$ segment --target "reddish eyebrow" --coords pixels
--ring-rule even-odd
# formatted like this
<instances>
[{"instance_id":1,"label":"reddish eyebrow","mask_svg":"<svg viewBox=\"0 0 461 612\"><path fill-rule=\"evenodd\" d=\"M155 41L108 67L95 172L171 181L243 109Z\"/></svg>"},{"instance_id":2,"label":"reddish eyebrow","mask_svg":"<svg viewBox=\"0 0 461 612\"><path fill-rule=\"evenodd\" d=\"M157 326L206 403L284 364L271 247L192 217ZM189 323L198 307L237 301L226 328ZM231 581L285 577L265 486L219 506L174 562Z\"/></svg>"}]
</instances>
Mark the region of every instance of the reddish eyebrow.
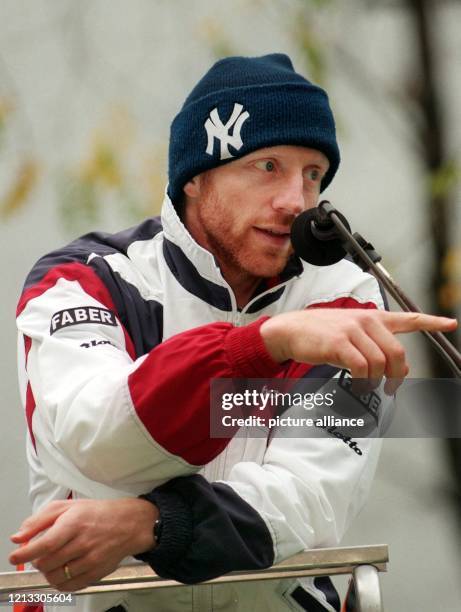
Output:
<instances>
[{"instance_id":1,"label":"reddish eyebrow","mask_svg":"<svg viewBox=\"0 0 461 612\"><path fill-rule=\"evenodd\" d=\"M305 167L304 165L304 169L313 168L326 172L327 171L329 166L323 162L320 161L316 162L308 163Z\"/></svg>"}]
</instances>

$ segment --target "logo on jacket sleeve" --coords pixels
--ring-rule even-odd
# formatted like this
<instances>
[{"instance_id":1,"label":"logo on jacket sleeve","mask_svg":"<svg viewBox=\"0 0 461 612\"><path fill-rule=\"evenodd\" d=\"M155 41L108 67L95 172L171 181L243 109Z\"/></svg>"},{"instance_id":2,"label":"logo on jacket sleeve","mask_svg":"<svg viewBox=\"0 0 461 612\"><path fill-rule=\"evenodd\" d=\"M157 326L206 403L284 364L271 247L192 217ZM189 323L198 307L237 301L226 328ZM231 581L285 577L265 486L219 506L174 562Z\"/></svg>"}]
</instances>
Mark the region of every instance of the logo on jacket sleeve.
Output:
<instances>
[{"instance_id":1,"label":"logo on jacket sleeve","mask_svg":"<svg viewBox=\"0 0 461 612\"><path fill-rule=\"evenodd\" d=\"M221 160L233 157L229 150L229 145L238 151L243 145L240 134L243 124L249 116L248 112L243 110L243 105L234 102L233 112L227 122L223 124L219 116L217 107L213 109L210 114L204 125L206 129L208 137L208 141L206 153L212 156L214 148L214 139L220 140L220 158ZM233 127L232 135L228 132Z\"/></svg>"},{"instance_id":2,"label":"logo on jacket sleeve","mask_svg":"<svg viewBox=\"0 0 461 612\"><path fill-rule=\"evenodd\" d=\"M89 306L85 307L80 307L62 310L55 313L51 318L50 331L50 336L60 329L70 326L80 324L99 324L113 326L117 326L117 323L115 315L112 311L104 308Z\"/></svg>"}]
</instances>

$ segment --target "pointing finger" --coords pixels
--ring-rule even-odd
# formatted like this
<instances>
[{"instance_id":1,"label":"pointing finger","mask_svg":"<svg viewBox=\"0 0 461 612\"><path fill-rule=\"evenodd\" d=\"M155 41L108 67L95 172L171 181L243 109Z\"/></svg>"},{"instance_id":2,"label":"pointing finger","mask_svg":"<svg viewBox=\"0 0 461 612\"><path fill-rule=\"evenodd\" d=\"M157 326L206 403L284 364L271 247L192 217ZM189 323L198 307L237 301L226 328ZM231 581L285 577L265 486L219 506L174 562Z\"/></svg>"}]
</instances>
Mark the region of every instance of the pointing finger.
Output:
<instances>
[{"instance_id":1,"label":"pointing finger","mask_svg":"<svg viewBox=\"0 0 461 612\"><path fill-rule=\"evenodd\" d=\"M447 332L455 330L457 326L457 320L449 318L421 313L395 312L382 312L383 322L386 327L393 333L407 333L417 331L434 331Z\"/></svg>"}]
</instances>

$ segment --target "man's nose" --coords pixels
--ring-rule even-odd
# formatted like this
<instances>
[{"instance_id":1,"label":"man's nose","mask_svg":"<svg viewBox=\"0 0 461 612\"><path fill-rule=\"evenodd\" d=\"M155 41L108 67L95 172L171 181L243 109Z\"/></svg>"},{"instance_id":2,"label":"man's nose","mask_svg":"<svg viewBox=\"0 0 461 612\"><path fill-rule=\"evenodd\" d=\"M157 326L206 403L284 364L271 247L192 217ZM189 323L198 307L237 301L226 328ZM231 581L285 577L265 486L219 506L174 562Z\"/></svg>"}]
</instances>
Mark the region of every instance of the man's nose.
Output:
<instances>
[{"instance_id":1,"label":"man's nose","mask_svg":"<svg viewBox=\"0 0 461 612\"><path fill-rule=\"evenodd\" d=\"M293 175L280 182L277 186L277 190L272 199L272 207L276 210L292 215L297 215L303 211L306 206L304 196L304 181L303 176Z\"/></svg>"}]
</instances>

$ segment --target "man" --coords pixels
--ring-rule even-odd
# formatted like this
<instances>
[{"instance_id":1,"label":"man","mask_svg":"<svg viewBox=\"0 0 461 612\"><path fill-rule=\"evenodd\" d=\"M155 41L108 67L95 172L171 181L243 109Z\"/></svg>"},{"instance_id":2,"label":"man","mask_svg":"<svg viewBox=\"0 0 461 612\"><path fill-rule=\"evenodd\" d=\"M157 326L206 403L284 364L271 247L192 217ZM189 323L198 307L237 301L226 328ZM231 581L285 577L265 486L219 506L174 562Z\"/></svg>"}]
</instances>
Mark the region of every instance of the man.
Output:
<instances>
[{"instance_id":1,"label":"man","mask_svg":"<svg viewBox=\"0 0 461 612\"><path fill-rule=\"evenodd\" d=\"M353 448L340 438L286 439L282 428L273 429L269 438L210 438L209 383L213 378L334 377L345 367L356 377L378 380L385 376L388 394L408 371L404 352L394 334L422 329L452 330L457 323L440 317L385 312L376 281L347 260L321 270L303 263L293 255L288 233L297 214L316 205L320 192L330 184L340 162L333 120L326 93L295 72L287 56L275 54L257 58L228 58L216 63L191 92L171 128L168 193L160 217L115 235L90 234L41 259L30 274L18 307L18 325L24 350L21 358L22 388L30 434L28 450L34 511L57 499L25 524L13 540L21 544L37 533L40 537L12 555L11 562L32 561L61 590L75 590L111 571L125 556L137 554L161 575L192 584L229 571L264 568L306 548L336 545L365 500L378 458L379 440L360 439ZM79 602L81 609L104 610L120 605L132 610L239 610L339 609L337 596L328 578L280 584L193 587L134 595L110 594Z\"/></svg>"}]
</instances>

